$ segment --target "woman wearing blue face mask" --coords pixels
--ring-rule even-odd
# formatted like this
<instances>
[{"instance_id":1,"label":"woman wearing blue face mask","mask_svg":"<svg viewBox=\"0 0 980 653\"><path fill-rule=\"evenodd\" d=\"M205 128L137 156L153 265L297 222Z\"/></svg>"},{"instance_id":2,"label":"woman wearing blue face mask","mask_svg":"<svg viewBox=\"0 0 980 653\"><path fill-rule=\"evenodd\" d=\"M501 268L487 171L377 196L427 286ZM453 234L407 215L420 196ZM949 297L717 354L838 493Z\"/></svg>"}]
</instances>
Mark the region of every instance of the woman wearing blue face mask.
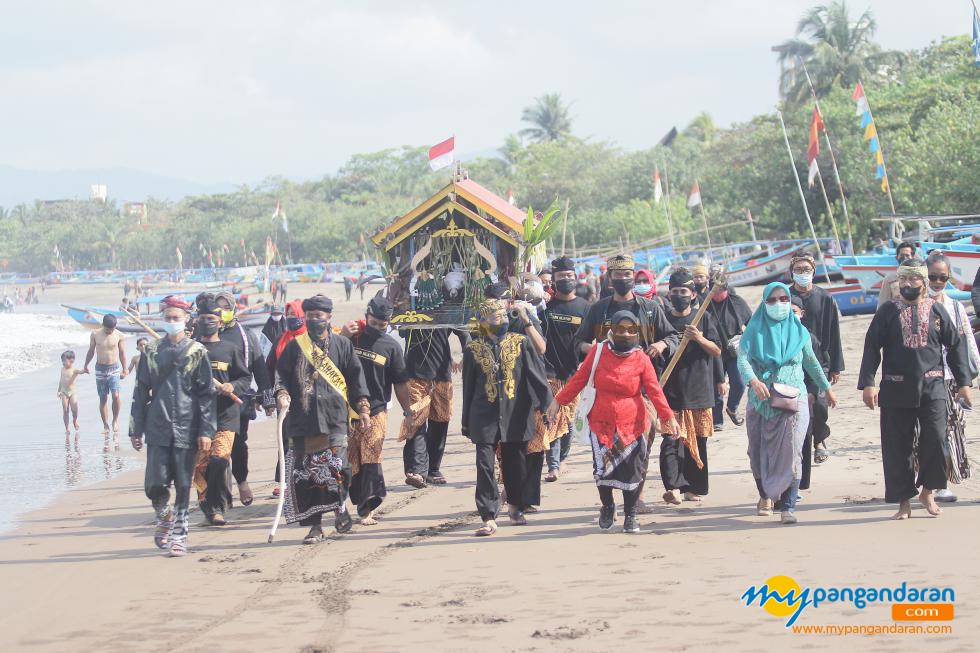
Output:
<instances>
[{"instance_id":1,"label":"woman wearing blue face mask","mask_svg":"<svg viewBox=\"0 0 980 653\"><path fill-rule=\"evenodd\" d=\"M809 409L804 381L804 372L826 393L828 405L835 408L836 399L811 345L810 334L792 311L789 286L776 282L768 285L763 292L763 302L754 313L740 341L738 367L743 380L751 389L745 420L749 444L748 449L751 467L760 495L757 510L760 516L771 516L774 498L780 500L782 524L796 523L795 508L802 468L801 452L809 418Z\"/></svg>"}]
</instances>

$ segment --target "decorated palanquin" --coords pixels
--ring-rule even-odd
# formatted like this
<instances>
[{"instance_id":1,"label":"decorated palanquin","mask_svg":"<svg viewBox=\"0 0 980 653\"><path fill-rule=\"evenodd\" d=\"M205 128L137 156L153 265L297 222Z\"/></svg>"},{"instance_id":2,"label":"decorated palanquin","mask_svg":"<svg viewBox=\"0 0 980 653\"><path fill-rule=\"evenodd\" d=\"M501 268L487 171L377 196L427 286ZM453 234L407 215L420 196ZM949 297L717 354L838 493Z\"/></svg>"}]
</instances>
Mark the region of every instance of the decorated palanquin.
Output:
<instances>
[{"instance_id":1,"label":"decorated palanquin","mask_svg":"<svg viewBox=\"0 0 980 653\"><path fill-rule=\"evenodd\" d=\"M391 322L400 328L428 328L466 325L484 296L484 288L498 280L516 286L519 253L524 244L522 236L525 213L461 173L451 182L413 210L395 219L372 236L372 240L382 253L388 267L388 296L396 308Z\"/></svg>"}]
</instances>

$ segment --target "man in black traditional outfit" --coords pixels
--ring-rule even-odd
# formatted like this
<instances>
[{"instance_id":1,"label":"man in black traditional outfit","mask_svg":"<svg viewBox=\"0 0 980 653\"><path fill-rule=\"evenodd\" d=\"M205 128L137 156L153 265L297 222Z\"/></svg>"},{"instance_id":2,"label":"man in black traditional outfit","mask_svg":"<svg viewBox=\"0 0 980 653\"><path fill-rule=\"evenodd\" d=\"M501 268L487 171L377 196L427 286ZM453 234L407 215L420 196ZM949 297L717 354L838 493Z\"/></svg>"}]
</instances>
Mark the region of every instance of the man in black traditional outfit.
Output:
<instances>
[{"instance_id":1,"label":"man in black traditional outfit","mask_svg":"<svg viewBox=\"0 0 980 653\"><path fill-rule=\"evenodd\" d=\"M901 520L911 517L910 501L920 486L919 499L930 515L937 516L941 513L932 491L947 488L946 461L943 446L946 431L948 391L944 378L944 355L958 387L956 400L970 408L970 374L967 347L958 334L953 320L942 305L927 296L928 268L920 259L909 259L897 267L900 297L879 308L871 322L866 336L858 386L863 392L864 403L871 409L880 406L881 447L885 481L885 502L899 503L899 510L891 519ZM881 393L874 383L879 364L882 368Z\"/></svg>"},{"instance_id":2,"label":"man in black traditional outfit","mask_svg":"<svg viewBox=\"0 0 980 653\"><path fill-rule=\"evenodd\" d=\"M725 394L720 338L712 316L705 311L699 325L695 326L693 304L699 297L691 272L682 268L672 273L669 279L669 298L672 306L666 317L675 329L688 334L689 342L663 389L668 402L680 425L680 439L664 438L661 445L660 458L660 470L665 489L664 501L669 504L681 504L677 492L682 492L684 500L698 502L708 493L708 463L707 440L714 431L712 413L716 393Z\"/></svg>"},{"instance_id":3,"label":"man in black traditional outfit","mask_svg":"<svg viewBox=\"0 0 980 653\"><path fill-rule=\"evenodd\" d=\"M252 377L241 351L235 344L220 339L221 310L212 297L206 297L197 302L198 312L197 329L198 339L207 351L211 363L213 382L218 395L216 399L216 431L209 448L200 448L198 452L193 481L199 497L201 510L210 525L221 526L226 523L224 513L231 504L231 493L227 481L235 435L240 425L240 394L246 393L250 388Z\"/></svg>"},{"instance_id":4,"label":"man in black traditional outfit","mask_svg":"<svg viewBox=\"0 0 980 653\"><path fill-rule=\"evenodd\" d=\"M465 347L471 338L467 329L406 329L399 333L405 341L405 359L409 378L408 387L413 405L419 409L403 424L398 440L404 441L403 462L407 485L421 489L427 484L444 485L446 480L440 469L445 447L452 410L453 387L451 373L459 371L460 365L453 360L449 340L450 332L458 338L461 347Z\"/></svg>"},{"instance_id":5,"label":"man in black traditional outfit","mask_svg":"<svg viewBox=\"0 0 980 653\"><path fill-rule=\"evenodd\" d=\"M351 419L359 419L363 428L368 428L370 421L370 401L361 365L350 340L331 331L332 301L322 294L303 301L307 332L296 336L285 348L277 363L279 385L275 391L279 411L290 409L284 425L291 439L291 455L286 458L286 492L285 513L288 524L297 521L310 528L303 544L314 544L323 540L322 514L327 511L335 511L335 527L339 533L349 532L353 522L346 508L346 497L351 476L346 447Z\"/></svg>"},{"instance_id":6,"label":"man in black traditional outfit","mask_svg":"<svg viewBox=\"0 0 980 653\"><path fill-rule=\"evenodd\" d=\"M369 428L353 427L348 440L348 455L352 472L350 491L351 500L356 505L361 524L367 526L376 524L373 514L386 496L386 487L381 465L382 446L387 432L387 410L393 387L405 417L411 417L411 400L407 385L408 377L401 345L391 336L386 333L394 308L390 301L382 297L374 297L368 304L364 322L349 325L341 332L353 342L355 355L360 359L369 393L371 419Z\"/></svg>"},{"instance_id":7,"label":"man in black traditional outfit","mask_svg":"<svg viewBox=\"0 0 980 653\"><path fill-rule=\"evenodd\" d=\"M736 426L744 425L744 417L738 410L745 391L745 385L742 380L737 365L738 344L742 333L752 316L752 311L747 302L728 286L727 281L722 280L707 309L707 313L713 317L719 335L722 352L721 358L724 372L727 377L728 391L727 396L716 394L713 416L714 430L720 430L723 426L725 413Z\"/></svg>"},{"instance_id":8,"label":"man in black traditional outfit","mask_svg":"<svg viewBox=\"0 0 980 653\"><path fill-rule=\"evenodd\" d=\"M576 340L576 334L590 308L590 303L575 294L577 283L574 261L566 256L552 260L553 288L555 292L544 312L543 324L546 342L545 361L548 380L554 394L558 393L577 370L583 356ZM546 481L555 482L564 471L566 459L570 451L571 443L570 427L577 405L577 399L559 410L555 423L551 425L553 440L546 454L548 469Z\"/></svg>"},{"instance_id":9,"label":"man in black traditional outfit","mask_svg":"<svg viewBox=\"0 0 980 653\"><path fill-rule=\"evenodd\" d=\"M791 294L800 297L803 301L804 315L803 324L820 342L823 354L829 362L829 371L828 378L832 385L836 384L844 367L844 360L840 334L839 313L835 302L827 291L813 283L816 266L814 258L805 252L792 257L790 268L792 275ZM830 429L828 425L829 412L825 400L819 397L814 404L811 419L813 427L814 462L818 464L826 461L828 457L825 441L830 436Z\"/></svg>"},{"instance_id":10,"label":"man in black traditional outfit","mask_svg":"<svg viewBox=\"0 0 980 653\"><path fill-rule=\"evenodd\" d=\"M488 299L481 304L477 312L479 335L465 347L463 359L462 433L476 445L477 482L476 487L476 505L484 524L475 534L485 536L491 535L497 530L495 521L499 508L499 493L494 475L496 445L500 443L502 468L511 524L526 525L524 511L528 504L524 496L527 483L526 450L535 429L534 410L538 409L545 413L553 400L546 376L544 362L525 336L508 331L507 315L503 306L498 300Z\"/></svg>"},{"instance_id":11,"label":"man in black traditional outfit","mask_svg":"<svg viewBox=\"0 0 980 653\"><path fill-rule=\"evenodd\" d=\"M145 478L145 493L152 503L156 516L155 544L162 549L169 549L170 557L186 556L189 515L189 498L198 449L209 449L216 430L214 392L210 360L204 346L188 337L185 328L191 306L177 296L168 296L162 301L165 338L148 343L138 365L131 412L130 436L133 447L139 452L146 437L147 451ZM169 487L172 482L175 490L174 508L169 507Z\"/></svg>"}]
</instances>

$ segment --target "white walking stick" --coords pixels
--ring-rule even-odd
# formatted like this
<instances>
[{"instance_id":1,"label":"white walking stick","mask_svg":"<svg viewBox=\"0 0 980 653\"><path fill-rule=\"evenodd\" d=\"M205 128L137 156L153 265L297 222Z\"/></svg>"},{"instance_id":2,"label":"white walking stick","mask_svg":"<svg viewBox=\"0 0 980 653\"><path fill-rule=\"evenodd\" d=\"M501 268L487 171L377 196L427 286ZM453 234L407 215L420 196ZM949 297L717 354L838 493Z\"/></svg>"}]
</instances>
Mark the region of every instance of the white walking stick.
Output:
<instances>
[{"instance_id":1,"label":"white walking stick","mask_svg":"<svg viewBox=\"0 0 980 653\"><path fill-rule=\"evenodd\" d=\"M286 482L285 449L283 443L283 427L284 421L289 409L288 406L280 412L277 422L277 439L278 455L280 474L279 489L280 489L275 517L268 536L268 543L272 543L282 516L286 491Z\"/></svg>"}]
</instances>

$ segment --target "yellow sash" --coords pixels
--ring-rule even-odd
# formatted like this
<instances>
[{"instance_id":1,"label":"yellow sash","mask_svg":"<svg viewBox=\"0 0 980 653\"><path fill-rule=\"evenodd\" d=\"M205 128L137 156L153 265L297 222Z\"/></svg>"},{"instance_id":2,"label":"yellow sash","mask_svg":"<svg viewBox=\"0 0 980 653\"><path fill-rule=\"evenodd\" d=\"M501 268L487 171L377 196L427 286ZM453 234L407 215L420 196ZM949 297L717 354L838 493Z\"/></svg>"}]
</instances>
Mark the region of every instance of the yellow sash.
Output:
<instances>
[{"instance_id":1,"label":"yellow sash","mask_svg":"<svg viewBox=\"0 0 980 653\"><path fill-rule=\"evenodd\" d=\"M303 333L294 338L304 356L328 385L342 396L347 404L350 419L358 419L358 413L352 409L349 403L346 380L341 372L332 361L311 339L307 333ZM317 353L316 360L314 358L314 349Z\"/></svg>"}]
</instances>

